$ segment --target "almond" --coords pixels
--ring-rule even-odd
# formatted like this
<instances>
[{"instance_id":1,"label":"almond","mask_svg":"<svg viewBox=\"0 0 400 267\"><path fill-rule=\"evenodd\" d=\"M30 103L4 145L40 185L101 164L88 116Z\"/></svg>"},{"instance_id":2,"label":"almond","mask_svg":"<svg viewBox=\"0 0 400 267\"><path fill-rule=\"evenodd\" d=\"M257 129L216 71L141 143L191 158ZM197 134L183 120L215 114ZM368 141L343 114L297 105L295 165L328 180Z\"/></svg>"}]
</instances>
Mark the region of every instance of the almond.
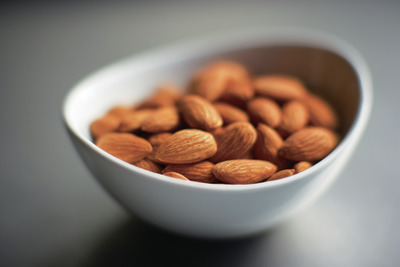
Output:
<instances>
[{"instance_id":1,"label":"almond","mask_svg":"<svg viewBox=\"0 0 400 267\"><path fill-rule=\"evenodd\" d=\"M266 179L274 173L277 169L275 165L267 161L257 160L238 159L236 160L230 160L221 162L215 165L212 171L216 178L221 181L226 183L235 184L247 184L260 182Z\"/></svg>"},{"instance_id":2,"label":"almond","mask_svg":"<svg viewBox=\"0 0 400 267\"><path fill-rule=\"evenodd\" d=\"M120 124L121 120L119 117L111 114L108 114L92 122L90 126L90 131L93 138L95 140L101 136L107 133L113 132L117 130Z\"/></svg>"},{"instance_id":3,"label":"almond","mask_svg":"<svg viewBox=\"0 0 400 267\"><path fill-rule=\"evenodd\" d=\"M173 163L177 164L192 163L201 161L206 159L212 156L216 153L217 149L217 145L215 140L212 134L205 132L201 130L193 129L185 129L174 133L163 142L157 150L155 157L158 160L165 163Z\"/></svg>"},{"instance_id":4,"label":"almond","mask_svg":"<svg viewBox=\"0 0 400 267\"><path fill-rule=\"evenodd\" d=\"M215 155L210 158L211 161L215 163L226 160L233 159L237 159L248 153L252 148L255 142L257 137L257 133L253 126L248 122L235 122L216 132L214 132L214 136L216 141L218 145L218 149Z\"/></svg>"},{"instance_id":5,"label":"almond","mask_svg":"<svg viewBox=\"0 0 400 267\"><path fill-rule=\"evenodd\" d=\"M136 131L140 129L143 123L149 115L153 113L153 110L149 109L143 109L141 110L134 110L122 117L120 126L119 127L119 131L124 132L132 132Z\"/></svg>"},{"instance_id":6,"label":"almond","mask_svg":"<svg viewBox=\"0 0 400 267\"><path fill-rule=\"evenodd\" d=\"M177 100L181 97L181 90L175 85L171 83L165 83L158 87L158 88L155 94L151 97L142 102L140 105L138 105L137 109L154 109L166 106L170 106L174 105Z\"/></svg>"},{"instance_id":7,"label":"almond","mask_svg":"<svg viewBox=\"0 0 400 267\"><path fill-rule=\"evenodd\" d=\"M143 159L152 152L152 146L147 140L129 133L108 133L99 137L96 143L97 146L112 155L120 159L129 163L134 163Z\"/></svg>"},{"instance_id":8,"label":"almond","mask_svg":"<svg viewBox=\"0 0 400 267\"><path fill-rule=\"evenodd\" d=\"M285 178L291 176L295 173L295 170L293 169L286 169L279 171L275 173L268 178L268 181L271 181L280 179Z\"/></svg>"},{"instance_id":9,"label":"almond","mask_svg":"<svg viewBox=\"0 0 400 267\"><path fill-rule=\"evenodd\" d=\"M256 94L262 96L274 99L280 101L286 101L296 99L300 99L304 98L307 94L307 90L301 81L297 78L285 75L276 74L274 75L267 75L259 77L253 80L253 84Z\"/></svg>"},{"instance_id":10,"label":"almond","mask_svg":"<svg viewBox=\"0 0 400 267\"><path fill-rule=\"evenodd\" d=\"M217 128L222 126L223 122L222 117L213 105L209 101L204 98L200 96L194 95L185 95L179 102L178 106L183 118L190 127L209 131Z\"/></svg>"},{"instance_id":11,"label":"almond","mask_svg":"<svg viewBox=\"0 0 400 267\"><path fill-rule=\"evenodd\" d=\"M209 65L200 70L194 77L191 81L189 87L189 93L197 94L211 101L215 101L222 95L226 88L229 77L229 68L227 68L225 62L217 62Z\"/></svg>"},{"instance_id":12,"label":"almond","mask_svg":"<svg viewBox=\"0 0 400 267\"><path fill-rule=\"evenodd\" d=\"M232 123L235 122L241 121L248 122L249 120L247 113L240 109L234 106L228 104L226 103L218 102L213 104L216 109L220 114L223 120L224 125L227 125Z\"/></svg>"},{"instance_id":13,"label":"almond","mask_svg":"<svg viewBox=\"0 0 400 267\"><path fill-rule=\"evenodd\" d=\"M254 94L254 89L251 81L246 72L242 72L241 74L236 74L232 73L228 82L225 90L221 97L223 98L225 97L229 97L243 101L247 101L253 98Z\"/></svg>"},{"instance_id":14,"label":"almond","mask_svg":"<svg viewBox=\"0 0 400 267\"><path fill-rule=\"evenodd\" d=\"M311 167L312 167L312 163L307 161L301 161L297 163L292 167L295 169L295 173L299 173Z\"/></svg>"},{"instance_id":15,"label":"almond","mask_svg":"<svg viewBox=\"0 0 400 267\"><path fill-rule=\"evenodd\" d=\"M313 161L320 160L330 153L334 149L338 143L338 138L336 134L326 128L320 127L307 127L297 131L288 137L280 148L278 153L283 157L290 160L297 161Z\"/></svg>"},{"instance_id":16,"label":"almond","mask_svg":"<svg viewBox=\"0 0 400 267\"><path fill-rule=\"evenodd\" d=\"M159 147L168 137L172 135L173 134L168 132L166 133L160 133L152 135L149 138L148 136L148 141L149 141L153 148L153 150L147 157L151 160L155 162L160 163L155 157L156 152Z\"/></svg>"},{"instance_id":17,"label":"almond","mask_svg":"<svg viewBox=\"0 0 400 267\"><path fill-rule=\"evenodd\" d=\"M281 109L278 104L274 101L270 99L266 98L258 97L248 102L247 106L247 110L251 121L255 124L264 123L272 127L276 127L280 125L282 118L282 113Z\"/></svg>"},{"instance_id":18,"label":"almond","mask_svg":"<svg viewBox=\"0 0 400 267\"><path fill-rule=\"evenodd\" d=\"M283 106L282 111L282 121L279 127L282 130L289 134L290 134L300 129L305 127L307 124L309 119L309 115L307 107L302 102L295 100L293 100L288 102Z\"/></svg>"},{"instance_id":19,"label":"almond","mask_svg":"<svg viewBox=\"0 0 400 267\"><path fill-rule=\"evenodd\" d=\"M248 77L248 72L246 68L241 64L237 62L233 61L226 60L222 60L214 63L214 64L219 66L220 68L224 68L229 74L230 80L237 80L242 79L246 77Z\"/></svg>"},{"instance_id":20,"label":"almond","mask_svg":"<svg viewBox=\"0 0 400 267\"><path fill-rule=\"evenodd\" d=\"M211 171L214 166L213 162L207 161L202 161L200 162L188 164L170 164L161 172L175 172L179 173L183 175L190 180L193 181L209 183L214 183L218 181L212 173Z\"/></svg>"},{"instance_id":21,"label":"almond","mask_svg":"<svg viewBox=\"0 0 400 267\"><path fill-rule=\"evenodd\" d=\"M287 168L289 164L287 160L279 156L278 152L279 148L283 145L283 140L276 130L264 124L260 123L257 127L257 140L254 146L254 158L269 161L277 165L279 169Z\"/></svg>"},{"instance_id":22,"label":"almond","mask_svg":"<svg viewBox=\"0 0 400 267\"><path fill-rule=\"evenodd\" d=\"M184 180L190 180L188 179L183 175L179 173L175 172L167 172L163 174L163 175L179 179Z\"/></svg>"},{"instance_id":23,"label":"almond","mask_svg":"<svg viewBox=\"0 0 400 267\"><path fill-rule=\"evenodd\" d=\"M154 134L148 137L148 141L150 142L153 147L153 148L158 147L169 137L173 134L169 132L164 132L166 133L160 133Z\"/></svg>"},{"instance_id":24,"label":"almond","mask_svg":"<svg viewBox=\"0 0 400 267\"><path fill-rule=\"evenodd\" d=\"M175 106L166 106L155 110L148 116L143 121L141 126L141 130L150 133L158 133L170 131L174 130L178 127L180 122L178 110Z\"/></svg>"},{"instance_id":25,"label":"almond","mask_svg":"<svg viewBox=\"0 0 400 267\"><path fill-rule=\"evenodd\" d=\"M157 173L161 173L161 166L155 162L149 159L149 158L145 158L133 164L134 165L140 168L145 169L149 171Z\"/></svg>"},{"instance_id":26,"label":"almond","mask_svg":"<svg viewBox=\"0 0 400 267\"><path fill-rule=\"evenodd\" d=\"M307 106L310 116L310 121L312 125L326 127L335 131L338 127L338 117L333 109L327 101L316 95L309 94L306 98L303 99L304 104Z\"/></svg>"},{"instance_id":27,"label":"almond","mask_svg":"<svg viewBox=\"0 0 400 267\"><path fill-rule=\"evenodd\" d=\"M109 110L110 111L106 114L109 115L113 115L118 117L121 118L133 111L133 109L132 107L124 106L116 106Z\"/></svg>"}]
</instances>

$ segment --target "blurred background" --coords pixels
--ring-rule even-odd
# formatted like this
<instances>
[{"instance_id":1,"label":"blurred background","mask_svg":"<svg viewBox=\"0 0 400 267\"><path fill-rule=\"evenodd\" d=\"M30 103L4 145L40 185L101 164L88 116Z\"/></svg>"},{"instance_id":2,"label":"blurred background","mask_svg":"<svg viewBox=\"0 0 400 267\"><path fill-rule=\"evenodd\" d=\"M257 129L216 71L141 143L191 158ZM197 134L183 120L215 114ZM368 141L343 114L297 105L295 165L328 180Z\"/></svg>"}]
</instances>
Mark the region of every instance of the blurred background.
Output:
<instances>
[{"instance_id":1,"label":"blurred background","mask_svg":"<svg viewBox=\"0 0 400 267\"><path fill-rule=\"evenodd\" d=\"M398 266L400 262L400 212L397 205L400 201L398 164L400 147L400 92L398 83L400 55L400 3L396 1L327 1L305 0L278 1L142 1L3 1L0 5L0 224L0 266L345 266ZM238 240L225 241L195 240L170 234L147 225L125 211L101 189L78 158L62 124L61 109L65 94L82 78L101 67L133 54L206 34L252 26L257 27L284 26L308 28L329 32L346 40L359 50L371 68L375 90L374 107L369 126L354 156L341 176L324 196L300 214L259 236Z\"/></svg>"}]
</instances>

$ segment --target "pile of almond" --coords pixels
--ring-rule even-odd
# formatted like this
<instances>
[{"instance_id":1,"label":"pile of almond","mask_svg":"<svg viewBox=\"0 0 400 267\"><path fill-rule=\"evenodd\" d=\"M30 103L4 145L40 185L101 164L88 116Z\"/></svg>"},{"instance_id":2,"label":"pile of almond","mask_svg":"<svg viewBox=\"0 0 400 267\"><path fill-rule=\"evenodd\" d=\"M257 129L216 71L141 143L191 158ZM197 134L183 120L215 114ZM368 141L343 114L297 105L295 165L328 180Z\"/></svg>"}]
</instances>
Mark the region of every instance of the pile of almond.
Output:
<instances>
[{"instance_id":1,"label":"pile of almond","mask_svg":"<svg viewBox=\"0 0 400 267\"><path fill-rule=\"evenodd\" d=\"M91 123L90 130L95 144L103 150L120 159L141 168L167 176L192 181L212 183L246 184L275 180L290 176L309 168L330 153L339 142L337 115L330 105L323 99L307 90L305 84L297 78L281 74L268 74L260 76L252 76L244 65L230 61L216 61L200 69L192 78L185 93L174 85L163 83L151 97L132 107L118 106L111 109L107 114Z\"/></svg>"}]
</instances>

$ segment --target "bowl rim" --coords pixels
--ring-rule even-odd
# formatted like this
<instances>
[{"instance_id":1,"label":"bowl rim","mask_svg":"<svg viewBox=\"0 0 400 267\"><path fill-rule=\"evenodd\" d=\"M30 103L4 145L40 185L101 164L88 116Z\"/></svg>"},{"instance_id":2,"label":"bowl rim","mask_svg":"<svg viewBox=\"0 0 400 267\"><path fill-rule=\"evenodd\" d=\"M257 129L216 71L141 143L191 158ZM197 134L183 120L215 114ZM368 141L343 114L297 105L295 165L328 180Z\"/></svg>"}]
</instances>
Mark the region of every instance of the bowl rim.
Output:
<instances>
[{"instance_id":1,"label":"bowl rim","mask_svg":"<svg viewBox=\"0 0 400 267\"><path fill-rule=\"evenodd\" d=\"M340 155L352 142L356 145L367 125L372 110L373 92L373 87L371 73L365 60L356 48L338 36L322 31L312 29L288 27L251 27L205 35L137 53L99 69L77 83L65 96L62 107L62 117L64 124L71 133L90 149L101 155L121 167L159 181L180 186L202 189L227 191L236 190L258 190L280 186L302 179L306 179L309 175L322 169ZM236 49L257 47L269 45L300 45L327 50L343 58L353 69L358 78L359 84L360 101L354 121L347 133L335 149L323 159L309 169L287 178L272 181L249 184L215 184L175 179L165 179L164 175L148 171L123 161L113 156L99 148L72 124L70 112L74 99L91 84L101 80L119 79L121 73L127 72L126 66L135 63L143 68L147 66L146 62L150 62L154 59L161 60L164 55L179 54L181 58L194 53L203 53L209 49L215 52L224 52Z\"/></svg>"}]
</instances>

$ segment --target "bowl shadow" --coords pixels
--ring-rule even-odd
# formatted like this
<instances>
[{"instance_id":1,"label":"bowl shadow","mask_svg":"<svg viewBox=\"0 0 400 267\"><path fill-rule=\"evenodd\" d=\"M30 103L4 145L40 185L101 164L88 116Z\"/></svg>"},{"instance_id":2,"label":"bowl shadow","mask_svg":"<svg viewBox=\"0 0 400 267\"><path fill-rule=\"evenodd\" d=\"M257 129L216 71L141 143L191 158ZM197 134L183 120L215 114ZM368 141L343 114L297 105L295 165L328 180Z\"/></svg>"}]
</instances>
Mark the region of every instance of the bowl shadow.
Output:
<instances>
[{"instance_id":1,"label":"bowl shadow","mask_svg":"<svg viewBox=\"0 0 400 267\"><path fill-rule=\"evenodd\" d=\"M82 266L88 267L117 266L244 266L241 264L248 261L254 251L258 251L257 247L265 246L265 242L271 241L274 230L277 226L258 234L240 238L223 240L194 238L175 234L156 227L135 217L131 217L126 221L119 225L94 248Z\"/></svg>"}]
</instances>

